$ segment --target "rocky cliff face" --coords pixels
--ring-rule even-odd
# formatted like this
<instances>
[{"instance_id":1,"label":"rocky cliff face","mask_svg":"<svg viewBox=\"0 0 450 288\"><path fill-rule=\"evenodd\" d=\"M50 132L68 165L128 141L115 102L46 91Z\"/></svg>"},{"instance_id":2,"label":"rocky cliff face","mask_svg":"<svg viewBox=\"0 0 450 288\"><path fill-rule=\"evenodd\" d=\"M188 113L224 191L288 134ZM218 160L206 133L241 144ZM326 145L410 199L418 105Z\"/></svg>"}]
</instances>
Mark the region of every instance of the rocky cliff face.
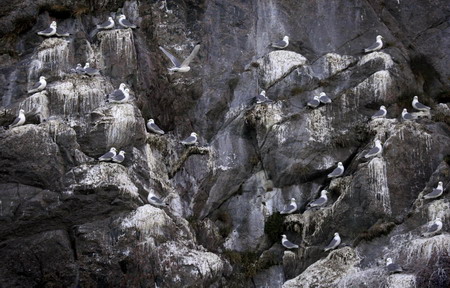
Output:
<instances>
[{"instance_id":1,"label":"rocky cliff face","mask_svg":"<svg viewBox=\"0 0 450 288\"><path fill-rule=\"evenodd\" d=\"M324 1L211 1L189 0L159 1L95 1L13 0L0 7L0 125L4 126L0 133L0 287L448 287L450 283L450 202L448 192L450 183L450 57L449 1L398 0ZM184 59L198 41L202 45L188 73L168 73L169 61L157 47L162 46ZM96 24L123 13L139 28L94 31ZM125 103L106 103L104 97L122 83L130 87L131 99ZM126 159L121 164L96 160L112 147L126 151ZM36 35L54 20L60 29L72 33L67 37L44 37ZM70 72L79 63L88 63L101 70L101 75L91 77ZM440 217L444 226L438 234L421 237L425 224ZM332 103L309 109L306 103L323 91L332 99ZM361 50L374 42L376 35L384 36L385 46L379 51L363 54ZM329 191L325 207L309 209L306 204L319 197L321 189ZM41 75L47 78L48 86L42 93L26 94ZM269 49L268 44L281 38L289 34L290 44L285 50ZM185 147L178 142L194 131L199 135L199 146ZM167 133L163 135L148 133L144 125L150 117ZM376 157L365 158L375 139L382 140L383 152ZM390 275L384 266L388 257L403 267L404 272ZM442 180L445 193L436 199L422 199ZM432 110L428 112L415 112L410 103L415 95ZM27 118L24 126L6 129L22 108ZM147 194L154 193L170 205L162 208L148 204ZM334 251L322 251L338 231L343 241ZM295 197L298 211L284 217L278 213ZM301 247L289 251L280 244L282 233ZM346 169L341 178L326 177L341 161ZM253 98L263 90L273 102L255 105ZM384 104L388 111L386 119L369 119ZM404 122L400 115L404 107L418 119Z\"/></svg>"}]
</instances>

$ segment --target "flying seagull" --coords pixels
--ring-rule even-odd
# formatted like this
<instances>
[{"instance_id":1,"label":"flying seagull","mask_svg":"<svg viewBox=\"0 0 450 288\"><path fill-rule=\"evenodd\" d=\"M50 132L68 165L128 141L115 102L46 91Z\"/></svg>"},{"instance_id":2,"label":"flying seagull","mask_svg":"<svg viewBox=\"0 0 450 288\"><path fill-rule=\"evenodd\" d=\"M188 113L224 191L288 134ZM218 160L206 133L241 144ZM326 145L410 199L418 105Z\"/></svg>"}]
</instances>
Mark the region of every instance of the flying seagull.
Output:
<instances>
[{"instance_id":1,"label":"flying seagull","mask_svg":"<svg viewBox=\"0 0 450 288\"><path fill-rule=\"evenodd\" d=\"M299 248L299 246L291 242L287 239L286 235L283 234L282 237L282 241L281 241L283 246L288 249L294 249Z\"/></svg>"},{"instance_id":2,"label":"flying seagull","mask_svg":"<svg viewBox=\"0 0 450 288\"><path fill-rule=\"evenodd\" d=\"M328 178L335 178L340 176L343 175L344 171L344 167L342 163L343 162L338 162L338 166L329 174L328 173Z\"/></svg>"},{"instance_id":3,"label":"flying seagull","mask_svg":"<svg viewBox=\"0 0 450 288\"><path fill-rule=\"evenodd\" d=\"M429 237L427 236L431 236L437 233L442 229L443 223L441 222L441 218L437 218L433 221L428 223L427 228L426 226L426 231L422 233L422 236Z\"/></svg>"},{"instance_id":4,"label":"flying seagull","mask_svg":"<svg viewBox=\"0 0 450 288\"><path fill-rule=\"evenodd\" d=\"M125 28L129 28L133 29L137 27L137 26L133 24L128 20L127 20L125 15L120 15L119 18L118 23L119 21L119 25Z\"/></svg>"},{"instance_id":5,"label":"flying seagull","mask_svg":"<svg viewBox=\"0 0 450 288\"><path fill-rule=\"evenodd\" d=\"M367 53L379 50L383 47L383 43L382 41L383 37L380 35L379 34L376 38L376 42L374 43L369 47L364 49L364 52Z\"/></svg>"},{"instance_id":6,"label":"flying seagull","mask_svg":"<svg viewBox=\"0 0 450 288\"><path fill-rule=\"evenodd\" d=\"M371 116L371 119L385 118L387 114L387 111L385 106L383 105L381 106L380 107L380 108L375 114Z\"/></svg>"},{"instance_id":7,"label":"flying seagull","mask_svg":"<svg viewBox=\"0 0 450 288\"><path fill-rule=\"evenodd\" d=\"M324 251L326 251L334 249L338 247L341 242L341 239L338 233L336 232L334 235L333 239L331 241L324 249Z\"/></svg>"},{"instance_id":8,"label":"flying seagull","mask_svg":"<svg viewBox=\"0 0 450 288\"><path fill-rule=\"evenodd\" d=\"M289 44L289 38L288 36L284 36L283 38L284 39L277 42L273 42L268 45L274 48L282 49L286 48Z\"/></svg>"},{"instance_id":9,"label":"flying seagull","mask_svg":"<svg viewBox=\"0 0 450 288\"><path fill-rule=\"evenodd\" d=\"M269 99L266 95L266 91L264 90L262 90L260 94L256 96L256 104L269 103L273 102L273 100Z\"/></svg>"},{"instance_id":10,"label":"flying seagull","mask_svg":"<svg viewBox=\"0 0 450 288\"><path fill-rule=\"evenodd\" d=\"M35 93L41 91L45 89L47 84L46 79L46 77L42 76L40 76L39 81L35 83L32 87L28 92L29 93Z\"/></svg>"},{"instance_id":11,"label":"flying seagull","mask_svg":"<svg viewBox=\"0 0 450 288\"><path fill-rule=\"evenodd\" d=\"M118 163L122 163L124 161L126 152L122 150L117 154L118 155L113 156L111 160L114 162Z\"/></svg>"},{"instance_id":12,"label":"flying seagull","mask_svg":"<svg viewBox=\"0 0 450 288\"><path fill-rule=\"evenodd\" d=\"M367 158L373 157L378 155L382 153L383 148L381 144L381 141L377 139L376 141L375 139L375 146L368 151L364 157Z\"/></svg>"},{"instance_id":13,"label":"flying seagull","mask_svg":"<svg viewBox=\"0 0 450 288\"><path fill-rule=\"evenodd\" d=\"M328 191L326 190L322 190L321 192L321 196L319 198L312 202L307 205L310 207L319 207L324 206L327 202L328 200L327 195Z\"/></svg>"},{"instance_id":14,"label":"flying seagull","mask_svg":"<svg viewBox=\"0 0 450 288\"><path fill-rule=\"evenodd\" d=\"M327 96L325 92L321 92L319 96L319 99L321 103L328 104L332 102L332 100Z\"/></svg>"},{"instance_id":15,"label":"flying seagull","mask_svg":"<svg viewBox=\"0 0 450 288\"><path fill-rule=\"evenodd\" d=\"M19 111L19 114L9 126L9 129L23 125L25 123L26 119L23 108L22 110L21 108Z\"/></svg>"},{"instance_id":16,"label":"flying seagull","mask_svg":"<svg viewBox=\"0 0 450 288\"><path fill-rule=\"evenodd\" d=\"M402 112L402 119L405 120L412 120L417 119L415 118L417 117L412 114L408 112L406 108L404 108Z\"/></svg>"},{"instance_id":17,"label":"flying seagull","mask_svg":"<svg viewBox=\"0 0 450 288\"><path fill-rule=\"evenodd\" d=\"M311 107L312 108L317 108L320 104L321 103L319 99L319 96L315 95L312 100L311 100L307 102L307 106Z\"/></svg>"},{"instance_id":18,"label":"flying seagull","mask_svg":"<svg viewBox=\"0 0 450 288\"><path fill-rule=\"evenodd\" d=\"M165 49L163 47L159 46L159 48L171 61L174 66L170 68L168 68L169 71L178 72L186 72L190 71L190 69L189 64L196 55L198 52L200 48L200 44L197 44L194 48L191 53L182 63L174 56Z\"/></svg>"},{"instance_id":19,"label":"flying seagull","mask_svg":"<svg viewBox=\"0 0 450 288\"><path fill-rule=\"evenodd\" d=\"M432 199L440 197L443 193L443 183L444 182L440 181L438 182L438 186L432 190L433 191L428 194L423 196L424 199Z\"/></svg>"},{"instance_id":20,"label":"flying seagull","mask_svg":"<svg viewBox=\"0 0 450 288\"><path fill-rule=\"evenodd\" d=\"M118 89L115 89L114 91L107 95L107 102L116 103L120 103L125 102L128 100L129 96L129 89L124 87L126 87L126 84L122 83L121 83Z\"/></svg>"},{"instance_id":21,"label":"flying seagull","mask_svg":"<svg viewBox=\"0 0 450 288\"><path fill-rule=\"evenodd\" d=\"M418 96L414 96L412 103L413 108L420 111L429 111L431 108L423 104L418 101Z\"/></svg>"},{"instance_id":22,"label":"flying seagull","mask_svg":"<svg viewBox=\"0 0 450 288\"><path fill-rule=\"evenodd\" d=\"M155 125L154 119L149 119L147 123L147 127L151 132L162 135L166 133L156 124Z\"/></svg>"},{"instance_id":23,"label":"flying seagull","mask_svg":"<svg viewBox=\"0 0 450 288\"><path fill-rule=\"evenodd\" d=\"M151 192L148 195L147 199L150 204L159 207L167 207L168 205L168 204L164 202L159 198L156 196Z\"/></svg>"},{"instance_id":24,"label":"flying seagull","mask_svg":"<svg viewBox=\"0 0 450 288\"><path fill-rule=\"evenodd\" d=\"M112 17L108 17L108 20L102 23L97 25L97 29L100 29L105 30L114 28L115 24L113 19Z\"/></svg>"},{"instance_id":25,"label":"flying seagull","mask_svg":"<svg viewBox=\"0 0 450 288\"><path fill-rule=\"evenodd\" d=\"M387 258L386 261L386 267L387 271L391 274L396 273L401 273L403 270L401 266L396 263L393 262L391 258Z\"/></svg>"},{"instance_id":26,"label":"flying seagull","mask_svg":"<svg viewBox=\"0 0 450 288\"><path fill-rule=\"evenodd\" d=\"M113 157L116 156L117 151L116 148L112 147L111 147L109 152L106 153L97 159L100 161L108 161L112 160Z\"/></svg>"},{"instance_id":27,"label":"flying seagull","mask_svg":"<svg viewBox=\"0 0 450 288\"><path fill-rule=\"evenodd\" d=\"M281 214L290 214L296 211L297 209L296 199L295 198L291 198L290 204L286 206L284 210L279 213Z\"/></svg>"},{"instance_id":28,"label":"flying seagull","mask_svg":"<svg viewBox=\"0 0 450 288\"><path fill-rule=\"evenodd\" d=\"M90 64L88 63L86 63L83 69L84 73L90 76L99 75L100 75L100 74L99 70L94 68L90 67Z\"/></svg>"},{"instance_id":29,"label":"flying seagull","mask_svg":"<svg viewBox=\"0 0 450 288\"><path fill-rule=\"evenodd\" d=\"M57 25L56 21L52 21L49 27L49 28L46 29L42 31L37 32L37 34L43 36L50 37L56 34L57 26Z\"/></svg>"},{"instance_id":30,"label":"flying seagull","mask_svg":"<svg viewBox=\"0 0 450 288\"><path fill-rule=\"evenodd\" d=\"M188 146L197 144L197 139L198 141L197 134L194 132L192 132L188 137L181 141L180 140L181 144Z\"/></svg>"}]
</instances>

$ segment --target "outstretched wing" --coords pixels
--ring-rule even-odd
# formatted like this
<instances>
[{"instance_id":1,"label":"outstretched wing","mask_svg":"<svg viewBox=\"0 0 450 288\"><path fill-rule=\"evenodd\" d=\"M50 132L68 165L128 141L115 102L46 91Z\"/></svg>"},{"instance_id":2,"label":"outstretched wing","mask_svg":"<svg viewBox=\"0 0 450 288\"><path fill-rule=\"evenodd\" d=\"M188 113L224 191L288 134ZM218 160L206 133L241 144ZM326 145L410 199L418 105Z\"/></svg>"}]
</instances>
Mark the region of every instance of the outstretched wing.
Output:
<instances>
[{"instance_id":1,"label":"outstretched wing","mask_svg":"<svg viewBox=\"0 0 450 288\"><path fill-rule=\"evenodd\" d=\"M190 55L185 59L181 65L181 67L185 67L189 65L189 64L196 55L198 52L200 48L200 44L197 44L194 48Z\"/></svg>"},{"instance_id":2,"label":"outstretched wing","mask_svg":"<svg viewBox=\"0 0 450 288\"><path fill-rule=\"evenodd\" d=\"M163 47L159 46L159 49L170 59L174 66L178 67L182 66L181 65L178 59L170 53L165 49Z\"/></svg>"}]
</instances>

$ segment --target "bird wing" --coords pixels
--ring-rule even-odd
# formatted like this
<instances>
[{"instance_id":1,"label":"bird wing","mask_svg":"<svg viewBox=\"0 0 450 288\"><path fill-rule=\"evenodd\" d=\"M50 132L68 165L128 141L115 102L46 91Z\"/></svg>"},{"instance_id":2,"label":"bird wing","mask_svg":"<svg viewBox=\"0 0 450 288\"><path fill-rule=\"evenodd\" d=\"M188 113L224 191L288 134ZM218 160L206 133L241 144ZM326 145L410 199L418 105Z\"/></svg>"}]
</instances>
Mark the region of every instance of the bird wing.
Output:
<instances>
[{"instance_id":1,"label":"bird wing","mask_svg":"<svg viewBox=\"0 0 450 288\"><path fill-rule=\"evenodd\" d=\"M342 173L342 169L339 167L335 168L330 174L327 175L330 177L337 176L341 174Z\"/></svg>"},{"instance_id":2,"label":"bird wing","mask_svg":"<svg viewBox=\"0 0 450 288\"><path fill-rule=\"evenodd\" d=\"M106 153L99 158L100 159L106 159L111 158L115 156L115 153L110 151Z\"/></svg>"},{"instance_id":3,"label":"bird wing","mask_svg":"<svg viewBox=\"0 0 450 288\"><path fill-rule=\"evenodd\" d=\"M122 20L122 24L128 27L136 27L135 25L131 23L128 19L122 19L121 22Z\"/></svg>"},{"instance_id":4,"label":"bird wing","mask_svg":"<svg viewBox=\"0 0 450 288\"><path fill-rule=\"evenodd\" d=\"M108 98L111 100L120 101L124 99L125 99L125 95L121 89L117 89L115 90L108 95Z\"/></svg>"},{"instance_id":5,"label":"bird wing","mask_svg":"<svg viewBox=\"0 0 450 288\"><path fill-rule=\"evenodd\" d=\"M306 104L313 107L317 107L320 103L320 101L315 99L314 99L310 101Z\"/></svg>"},{"instance_id":6,"label":"bird wing","mask_svg":"<svg viewBox=\"0 0 450 288\"><path fill-rule=\"evenodd\" d=\"M371 46L368 47L364 50L368 51L376 49L380 47L380 44L378 42L374 42Z\"/></svg>"},{"instance_id":7,"label":"bird wing","mask_svg":"<svg viewBox=\"0 0 450 288\"><path fill-rule=\"evenodd\" d=\"M170 59L174 66L179 67L181 66L181 64L178 59L165 49L163 47L159 46L159 49Z\"/></svg>"},{"instance_id":8,"label":"bird wing","mask_svg":"<svg viewBox=\"0 0 450 288\"><path fill-rule=\"evenodd\" d=\"M298 247L299 246L293 243L288 240L285 240L283 243L284 246L289 249L292 248Z\"/></svg>"},{"instance_id":9,"label":"bird wing","mask_svg":"<svg viewBox=\"0 0 450 288\"><path fill-rule=\"evenodd\" d=\"M289 205L285 207L285 209L280 213L287 213L292 211L290 210L296 209L296 206L289 204Z\"/></svg>"},{"instance_id":10,"label":"bird wing","mask_svg":"<svg viewBox=\"0 0 450 288\"><path fill-rule=\"evenodd\" d=\"M329 244L325 247L325 249L334 248L336 246L337 246L338 243L338 239L334 238L333 238Z\"/></svg>"},{"instance_id":11,"label":"bird wing","mask_svg":"<svg viewBox=\"0 0 450 288\"><path fill-rule=\"evenodd\" d=\"M379 117L384 115L384 111L380 109L380 110L375 113L372 117Z\"/></svg>"},{"instance_id":12,"label":"bird wing","mask_svg":"<svg viewBox=\"0 0 450 288\"><path fill-rule=\"evenodd\" d=\"M111 22L108 20L102 23L97 25L99 28L104 28L109 26L110 24L111 26Z\"/></svg>"},{"instance_id":13,"label":"bird wing","mask_svg":"<svg viewBox=\"0 0 450 288\"><path fill-rule=\"evenodd\" d=\"M407 113L402 117L407 120L411 120L415 118L412 114L408 113Z\"/></svg>"},{"instance_id":14,"label":"bird wing","mask_svg":"<svg viewBox=\"0 0 450 288\"><path fill-rule=\"evenodd\" d=\"M381 150L377 147L375 147L371 148L366 154L365 157L368 157L374 155L380 151Z\"/></svg>"},{"instance_id":15,"label":"bird wing","mask_svg":"<svg viewBox=\"0 0 450 288\"><path fill-rule=\"evenodd\" d=\"M395 263L390 263L392 264L387 265L387 268L389 272L397 272L402 271L402 270L401 266Z\"/></svg>"},{"instance_id":16,"label":"bird wing","mask_svg":"<svg viewBox=\"0 0 450 288\"><path fill-rule=\"evenodd\" d=\"M275 42L271 44L273 47L284 47L288 44L283 40L281 40L276 42Z\"/></svg>"},{"instance_id":17,"label":"bird wing","mask_svg":"<svg viewBox=\"0 0 450 288\"><path fill-rule=\"evenodd\" d=\"M165 204L162 200L155 196L151 196L150 199L151 201L157 204L161 205L165 205Z\"/></svg>"},{"instance_id":18,"label":"bird wing","mask_svg":"<svg viewBox=\"0 0 450 288\"><path fill-rule=\"evenodd\" d=\"M20 117L18 116L14 119L13 123L9 124L12 126L12 125L16 125L20 120Z\"/></svg>"},{"instance_id":19,"label":"bird wing","mask_svg":"<svg viewBox=\"0 0 450 288\"><path fill-rule=\"evenodd\" d=\"M192 60L196 55L198 52L200 48L200 44L197 44L194 48L189 56L185 59L181 65L181 67L187 67Z\"/></svg>"},{"instance_id":20,"label":"bird wing","mask_svg":"<svg viewBox=\"0 0 450 288\"><path fill-rule=\"evenodd\" d=\"M188 137L181 142L185 143L192 143L196 141L196 137L192 136L190 136Z\"/></svg>"},{"instance_id":21,"label":"bird wing","mask_svg":"<svg viewBox=\"0 0 450 288\"><path fill-rule=\"evenodd\" d=\"M323 103L331 103L331 98L330 98L327 96L320 96L319 100Z\"/></svg>"},{"instance_id":22,"label":"bird wing","mask_svg":"<svg viewBox=\"0 0 450 288\"><path fill-rule=\"evenodd\" d=\"M326 200L327 201L324 197L321 197L317 199L308 205L315 207L313 206L320 206L324 204L325 204Z\"/></svg>"},{"instance_id":23,"label":"bird wing","mask_svg":"<svg viewBox=\"0 0 450 288\"><path fill-rule=\"evenodd\" d=\"M32 86L31 90L37 89L38 88L42 85L41 82L37 81L39 82L37 82Z\"/></svg>"},{"instance_id":24,"label":"bird wing","mask_svg":"<svg viewBox=\"0 0 450 288\"><path fill-rule=\"evenodd\" d=\"M438 231L439 229L439 225L435 223L433 223L427 230L428 233L432 233Z\"/></svg>"},{"instance_id":25,"label":"bird wing","mask_svg":"<svg viewBox=\"0 0 450 288\"><path fill-rule=\"evenodd\" d=\"M99 70L94 68L88 67L89 68L85 68L83 69L86 74L90 74L91 75L99 73Z\"/></svg>"},{"instance_id":26,"label":"bird wing","mask_svg":"<svg viewBox=\"0 0 450 288\"><path fill-rule=\"evenodd\" d=\"M419 102L415 102L417 103L415 105L417 109L429 109L431 108Z\"/></svg>"},{"instance_id":27,"label":"bird wing","mask_svg":"<svg viewBox=\"0 0 450 288\"><path fill-rule=\"evenodd\" d=\"M118 162L122 162L124 160L124 156L120 154L115 155L112 159L114 161Z\"/></svg>"},{"instance_id":28,"label":"bird wing","mask_svg":"<svg viewBox=\"0 0 450 288\"><path fill-rule=\"evenodd\" d=\"M152 123L148 126L150 126L149 129L153 130L160 133L164 134L165 132L159 127L154 123Z\"/></svg>"},{"instance_id":29,"label":"bird wing","mask_svg":"<svg viewBox=\"0 0 450 288\"><path fill-rule=\"evenodd\" d=\"M42 31L37 32L43 34L48 34L54 31L55 30L51 27L48 28Z\"/></svg>"}]
</instances>

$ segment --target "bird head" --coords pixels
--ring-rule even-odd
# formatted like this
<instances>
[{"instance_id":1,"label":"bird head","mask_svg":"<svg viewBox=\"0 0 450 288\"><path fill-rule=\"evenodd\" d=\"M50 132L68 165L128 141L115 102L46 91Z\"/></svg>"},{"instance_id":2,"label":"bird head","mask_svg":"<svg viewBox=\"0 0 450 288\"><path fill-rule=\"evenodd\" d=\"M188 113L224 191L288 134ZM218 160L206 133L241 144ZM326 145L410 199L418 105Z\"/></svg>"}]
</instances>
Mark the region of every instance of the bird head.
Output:
<instances>
[{"instance_id":1,"label":"bird head","mask_svg":"<svg viewBox=\"0 0 450 288\"><path fill-rule=\"evenodd\" d=\"M125 83L121 83L119 87L119 89L123 90L126 86L126 84Z\"/></svg>"},{"instance_id":2,"label":"bird head","mask_svg":"<svg viewBox=\"0 0 450 288\"><path fill-rule=\"evenodd\" d=\"M84 69L85 68L89 68L90 66L89 62L85 63Z\"/></svg>"},{"instance_id":3,"label":"bird head","mask_svg":"<svg viewBox=\"0 0 450 288\"><path fill-rule=\"evenodd\" d=\"M285 234L283 234L281 235L283 239L286 239L287 238Z\"/></svg>"},{"instance_id":4,"label":"bird head","mask_svg":"<svg viewBox=\"0 0 450 288\"><path fill-rule=\"evenodd\" d=\"M291 202L295 202L297 200L295 198L291 198Z\"/></svg>"},{"instance_id":5,"label":"bird head","mask_svg":"<svg viewBox=\"0 0 450 288\"><path fill-rule=\"evenodd\" d=\"M38 79L42 80L46 80L46 77L44 76L40 76L40 78Z\"/></svg>"},{"instance_id":6,"label":"bird head","mask_svg":"<svg viewBox=\"0 0 450 288\"><path fill-rule=\"evenodd\" d=\"M112 17L108 17L108 21L113 21L113 18Z\"/></svg>"},{"instance_id":7,"label":"bird head","mask_svg":"<svg viewBox=\"0 0 450 288\"><path fill-rule=\"evenodd\" d=\"M381 141L377 139L375 141L375 145L381 145Z\"/></svg>"},{"instance_id":8,"label":"bird head","mask_svg":"<svg viewBox=\"0 0 450 288\"><path fill-rule=\"evenodd\" d=\"M323 196L327 194L329 192L326 190L322 190L321 192L321 196Z\"/></svg>"},{"instance_id":9,"label":"bird head","mask_svg":"<svg viewBox=\"0 0 450 288\"><path fill-rule=\"evenodd\" d=\"M124 154L125 156L126 152L122 150L118 153L123 156Z\"/></svg>"},{"instance_id":10,"label":"bird head","mask_svg":"<svg viewBox=\"0 0 450 288\"><path fill-rule=\"evenodd\" d=\"M119 19L124 20L122 19L126 19L126 16L122 14L122 15L119 16Z\"/></svg>"},{"instance_id":11,"label":"bird head","mask_svg":"<svg viewBox=\"0 0 450 288\"><path fill-rule=\"evenodd\" d=\"M414 101L418 101L418 96L414 96L413 99Z\"/></svg>"},{"instance_id":12,"label":"bird head","mask_svg":"<svg viewBox=\"0 0 450 288\"><path fill-rule=\"evenodd\" d=\"M116 152L117 151L116 148L112 147L111 147L110 151L112 152Z\"/></svg>"},{"instance_id":13,"label":"bird head","mask_svg":"<svg viewBox=\"0 0 450 288\"><path fill-rule=\"evenodd\" d=\"M434 220L436 221L441 221L441 218L439 217Z\"/></svg>"},{"instance_id":14,"label":"bird head","mask_svg":"<svg viewBox=\"0 0 450 288\"><path fill-rule=\"evenodd\" d=\"M19 113L23 113L22 114L25 112L22 108L21 110L20 108Z\"/></svg>"},{"instance_id":15,"label":"bird head","mask_svg":"<svg viewBox=\"0 0 450 288\"><path fill-rule=\"evenodd\" d=\"M407 109L405 107L402 112L402 114L404 114L408 113Z\"/></svg>"},{"instance_id":16,"label":"bird head","mask_svg":"<svg viewBox=\"0 0 450 288\"><path fill-rule=\"evenodd\" d=\"M339 234L337 231L335 234L334 232L334 235L335 237L340 235Z\"/></svg>"},{"instance_id":17,"label":"bird head","mask_svg":"<svg viewBox=\"0 0 450 288\"><path fill-rule=\"evenodd\" d=\"M55 28L57 27L57 25L56 21L52 21L50 25L50 27Z\"/></svg>"},{"instance_id":18,"label":"bird head","mask_svg":"<svg viewBox=\"0 0 450 288\"><path fill-rule=\"evenodd\" d=\"M376 38L378 42L379 41L382 39L385 39L380 35L379 34Z\"/></svg>"},{"instance_id":19,"label":"bird head","mask_svg":"<svg viewBox=\"0 0 450 288\"><path fill-rule=\"evenodd\" d=\"M326 93L324 92L322 92L321 91L320 96L326 96Z\"/></svg>"},{"instance_id":20,"label":"bird head","mask_svg":"<svg viewBox=\"0 0 450 288\"><path fill-rule=\"evenodd\" d=\"M392 263L392 259L391 258L387 258L386 261L387 266L388 265Z\"/></svg>"},{"instance_id":21,"label":"bird head","mask_svg":"<svg viewBox=\"0 0 450 288\"><path fill-rule=\"evenodd\" d=\"M437 185L442 187L443 186L443 182L441 181L440 181L437 183L439 184Z\"/></svg>"},{"instance_id":22,"label":"bird head","mask_svg":"<svg viewBox=\"0 0 450 288\"><path fill-rule=\"evenodd\" d=\"M191 136L197 137L197 133L193 132L192 131Z\"/></svg>"},{"instance_id":23,"label":"bird head","mask_svg":"<svg viewBox=\"0 0 450 288\"><path fill-rule=\"evenodd\" d=\"M317 95L315 95L313 99L315 100L319 100L319 96Z\"/></svg>"},{"instance_id":24,"label":"bird head","mask_svg":"<svg viewBox=\"0 0 450 288\"><path fill-rule=\"evenodd\" d=\"M380 109L386 110L386 108L383 104L381 107L380 105Z\"/></svg>"},{"instance_id":25,"label":"bird head","mask_svg":"<svg viewBox=\"0 0 450 288\"><path fill-rule=\"evenodd\" d=\"M338 166L341 167L343 166L342 162L338 162Z\"/></svg>"},{"instance_id":26,"label":"bird head","mask_svg":"<svg viewBox=\"0 0 450 288\"><path fill-rule=\"evenodd\" d=\"M264 90L263 89L260 93L260 95L266 96L264 95L266 95L266 91Z\"/></svg>"},{"instance_id":27,"label":"bird head","mask_svg":"<svg viewBox=\"0 0 450 288\"><path fill-rule=\"evenodd\" d=\"M153 124L154 123L154 119L149 119L147 123L149 123Z\"/></svg>"},{"instance_id":28,"label":"bird head","mask_svg":"<svg viewBox=\"0 0 450 288\"><path fill-rule=\"evenodd\" d=\"M76 66L77 68L81 68L82 66L79 62Z\"/></svg>"},{"instance_id":29,"label":"bird head","mask_svg":"<svg viewBox=\"0 0 450 288\"><path fill-rule=\"evenodd\" d=\"M284 36L283 39L283 41L287 42L289 39L289 37L288 36Z\"/></svg>"}]
</instances>

